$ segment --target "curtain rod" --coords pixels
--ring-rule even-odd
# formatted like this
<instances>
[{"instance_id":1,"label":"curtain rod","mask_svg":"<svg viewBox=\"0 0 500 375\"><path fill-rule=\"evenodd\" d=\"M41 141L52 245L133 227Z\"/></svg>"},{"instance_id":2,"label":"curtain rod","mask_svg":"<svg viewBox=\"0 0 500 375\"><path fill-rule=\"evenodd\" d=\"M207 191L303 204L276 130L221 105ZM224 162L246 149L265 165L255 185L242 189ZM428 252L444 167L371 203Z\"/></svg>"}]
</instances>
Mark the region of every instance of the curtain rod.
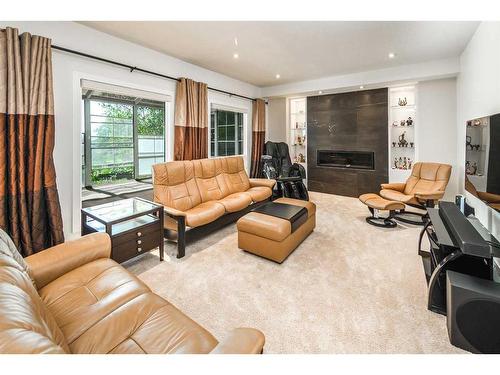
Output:
<instances>
[{"instance_id":1,"label":"curtain rod","mask_svg":"<svg viewBox=\"0 0 500 375\"><path fill-rule=\"evenodd\" d=\"M104 58L85 53L55 45L52 45L52 49L53 49L73 54L88 58L107 63L119 66L125 68L129 69L131 73L137 71L148 74L171 80L179 81L181 79L170 76L152 71L133 66L119 62ZM234 93L210 87L208 87L209 90L214 91L228 95L237 97L253 101L257 99Z\"/></svg>"}]
</instances>

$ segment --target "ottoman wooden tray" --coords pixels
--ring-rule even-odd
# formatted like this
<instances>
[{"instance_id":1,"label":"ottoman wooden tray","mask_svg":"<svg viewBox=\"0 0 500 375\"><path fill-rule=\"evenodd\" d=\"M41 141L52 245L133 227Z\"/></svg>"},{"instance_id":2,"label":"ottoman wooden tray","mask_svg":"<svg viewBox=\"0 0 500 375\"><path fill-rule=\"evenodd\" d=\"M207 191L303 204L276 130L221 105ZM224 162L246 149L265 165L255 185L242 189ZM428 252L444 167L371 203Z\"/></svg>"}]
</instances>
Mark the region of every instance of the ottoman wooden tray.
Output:
<instances>
[{"instance_id":1,"label":"ottoman wooden tray","mask_svg":"<svg viewBox=\"0 0 500 375\"><path fill-rule=\"evenodd\" d=\"M280 198L272 202L268 203L251 212L239 219L237 223L238 233L238 244L239 248L259 256L281 263L286 259L315 228L316 221L315 217L316 207L312 202L287 198Z\"/></svg>"}]
</instances>

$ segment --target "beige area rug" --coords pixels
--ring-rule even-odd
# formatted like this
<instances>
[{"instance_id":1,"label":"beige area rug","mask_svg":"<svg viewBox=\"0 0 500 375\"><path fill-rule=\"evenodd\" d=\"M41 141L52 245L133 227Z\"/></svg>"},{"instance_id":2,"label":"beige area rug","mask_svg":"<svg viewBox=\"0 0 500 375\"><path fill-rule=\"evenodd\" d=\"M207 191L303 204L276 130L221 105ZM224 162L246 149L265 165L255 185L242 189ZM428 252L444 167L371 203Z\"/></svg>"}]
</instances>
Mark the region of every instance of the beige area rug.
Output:
<instances>
[{"instance_id":1,"label":"beige area rug","mask_svg":"<svg viewBox=\"0 0 500 375\"><path fill-rule=\"evenodd\" d=\"M150 253L127 266L155 291L221 339L234 327L245 326L259 328L266 336L265 353L460 353L448 342L445 317L429 312L426 307L427 291L421 260L417 253L419 227L399 226L394 229L377 228L364 222L369 212L357 199L311 192L311 200L317 204L317 228L285 262L280 265L238 250L236 226L231 225L188 247L186 257L180 260L175 259L175 246L169 243L166 247L170 257L160 264L158 254Z\"/></svg>"}]
</instances>

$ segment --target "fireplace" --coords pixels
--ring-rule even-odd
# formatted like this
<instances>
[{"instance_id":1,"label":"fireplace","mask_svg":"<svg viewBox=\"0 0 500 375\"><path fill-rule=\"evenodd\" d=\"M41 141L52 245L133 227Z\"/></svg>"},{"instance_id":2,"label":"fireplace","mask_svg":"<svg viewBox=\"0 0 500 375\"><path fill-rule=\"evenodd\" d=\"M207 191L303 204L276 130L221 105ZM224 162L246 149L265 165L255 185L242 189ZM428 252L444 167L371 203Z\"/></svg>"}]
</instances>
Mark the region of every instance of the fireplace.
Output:
<instances>
[{"instance_id":1,"label":"fireplace","mask_svg":"<svg viewBox=\"0 0 500 375\"><path fill-rule=\"evenodd\" d=\"M325 150L317 150L317 166L324 167L340 168L359 169L374 170L375 165L374 156L374 152L356 151L347 151Z\"/></svg>"}]
</instances>

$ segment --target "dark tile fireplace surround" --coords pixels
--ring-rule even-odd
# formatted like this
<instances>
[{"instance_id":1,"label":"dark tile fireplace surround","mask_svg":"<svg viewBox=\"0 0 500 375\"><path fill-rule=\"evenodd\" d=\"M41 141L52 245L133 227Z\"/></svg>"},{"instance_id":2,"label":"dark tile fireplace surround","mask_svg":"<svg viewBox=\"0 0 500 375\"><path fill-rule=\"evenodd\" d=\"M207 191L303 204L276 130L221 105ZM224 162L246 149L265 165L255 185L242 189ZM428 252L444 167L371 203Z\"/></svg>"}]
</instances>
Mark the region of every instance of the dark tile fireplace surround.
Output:
<instances>
[{"instance_id":1,"label":"dark tile fireplace surround","mask_svg":"<svg viewBox=\"0 0 500 375\"><path fill-rule=\"evenodd\" d=\"M377 89L311 97L307 98L308 148L308 190L355 197L368 192L379 192L380 184L388 181L388 89Z\"/></svg>"}]
</instances>

